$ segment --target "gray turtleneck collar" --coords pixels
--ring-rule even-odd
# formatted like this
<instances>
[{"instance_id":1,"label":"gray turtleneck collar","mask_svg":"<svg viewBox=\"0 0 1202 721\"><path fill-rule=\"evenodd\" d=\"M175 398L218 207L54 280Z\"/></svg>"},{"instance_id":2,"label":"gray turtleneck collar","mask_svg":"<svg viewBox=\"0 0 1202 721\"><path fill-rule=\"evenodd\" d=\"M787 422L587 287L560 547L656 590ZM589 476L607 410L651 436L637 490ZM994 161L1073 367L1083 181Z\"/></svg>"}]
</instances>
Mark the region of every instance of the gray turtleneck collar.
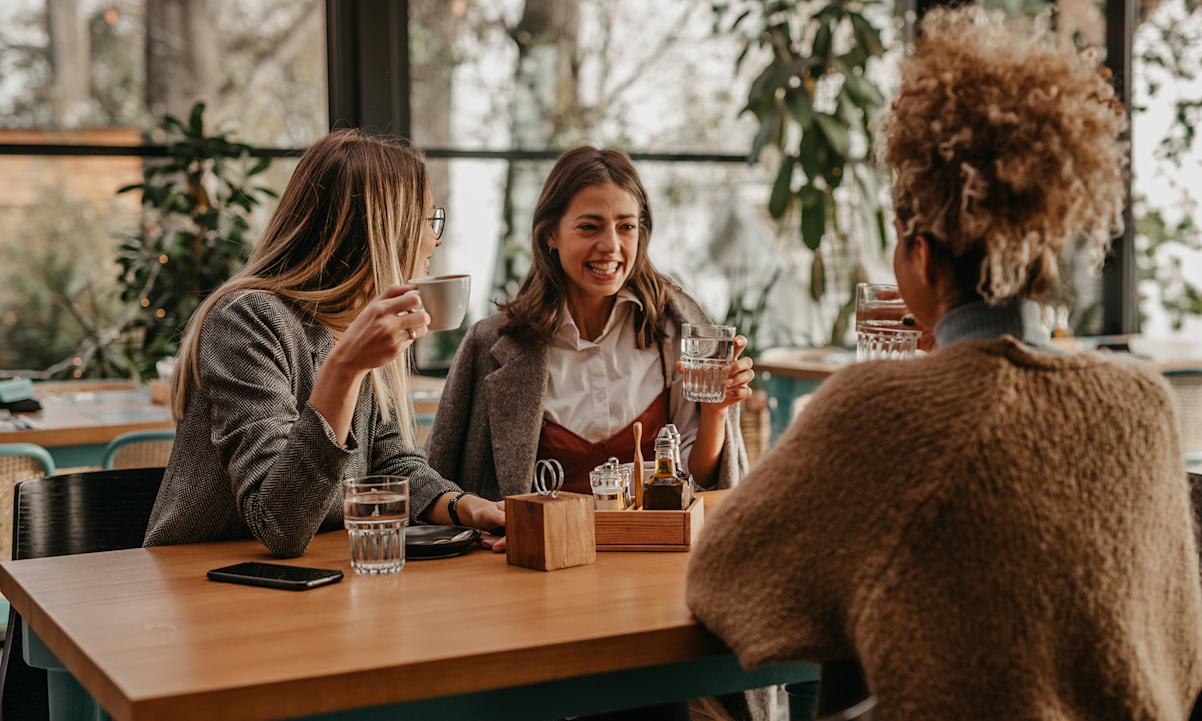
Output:
<instances>
[{"instance_id":1,"label":"gray turtleneck collar","mask_svg":"<svg viewBox=\"0 0 1202 721\"><path fill-rule=\"evenodd\" d=\"M1029 346L1046 351L1051 350L1050 337L1042 322L1042 308L1038 302L1028 299L1017 299L994 306L984 302L974 302L959 306L946 313L937 323L933 331L938 347L947 347L960 342L990 340L1009 335Z\"/></svg>"}]
</instances>

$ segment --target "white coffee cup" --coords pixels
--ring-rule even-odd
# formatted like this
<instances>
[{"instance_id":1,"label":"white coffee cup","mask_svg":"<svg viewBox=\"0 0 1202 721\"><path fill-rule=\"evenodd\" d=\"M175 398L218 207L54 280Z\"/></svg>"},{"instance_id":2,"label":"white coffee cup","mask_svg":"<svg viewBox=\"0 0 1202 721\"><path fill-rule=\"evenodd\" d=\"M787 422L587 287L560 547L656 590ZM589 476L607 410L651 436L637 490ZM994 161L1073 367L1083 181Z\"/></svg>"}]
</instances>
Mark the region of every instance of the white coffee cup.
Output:
<instances>
[{"instance_id":1,"label":"white coffee cup","mask_svg":"<svg viewBox=\"0 0 1202 721\"><path fill-rule=\"evenodd\" d=\"M459 328L465 318L470 294L470 275L444 275L442 276L418 278L413 280L425 310L431 317L428 331L441 331Z\"/></svg>"}]
</instances>

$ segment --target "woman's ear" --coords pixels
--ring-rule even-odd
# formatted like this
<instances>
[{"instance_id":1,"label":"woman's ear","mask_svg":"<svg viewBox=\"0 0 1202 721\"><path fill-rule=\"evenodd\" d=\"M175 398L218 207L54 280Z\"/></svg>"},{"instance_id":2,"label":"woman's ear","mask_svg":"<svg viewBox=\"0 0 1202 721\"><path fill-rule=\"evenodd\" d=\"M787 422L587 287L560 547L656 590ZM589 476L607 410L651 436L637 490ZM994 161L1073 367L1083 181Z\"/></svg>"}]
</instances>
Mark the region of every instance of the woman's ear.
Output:
<instances>
[{"instance_id":1,"label":"woman's ear","mask_svg":"<svg viewBox=\"0 0 1202 721\"><path fill-rule=\"evenodd\" d=\"M547 237L546 244L549 250L553 251L557 250L557 240L556 233L553 231L548 233Z\"/></svg>"}]
</instances>

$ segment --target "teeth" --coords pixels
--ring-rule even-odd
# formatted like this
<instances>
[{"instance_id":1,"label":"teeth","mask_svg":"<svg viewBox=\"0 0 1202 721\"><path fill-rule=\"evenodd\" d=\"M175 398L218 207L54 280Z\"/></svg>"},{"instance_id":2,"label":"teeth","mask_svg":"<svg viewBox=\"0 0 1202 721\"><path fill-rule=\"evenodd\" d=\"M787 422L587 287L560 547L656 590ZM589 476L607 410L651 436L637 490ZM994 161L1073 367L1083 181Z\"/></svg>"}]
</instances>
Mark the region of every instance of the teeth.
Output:
<instances>
[{"instance_id":1,"label":"teeth","mask_svg":"<svg viewBox=\"0 0 1202 721\"><path fill-rule=\"evenodd\" d=\"M620 264L617 262L606 262L604 263L587 263L586 266L590 269L597 272L606 274L615 272Z\"/></svg>"}]
</instances>

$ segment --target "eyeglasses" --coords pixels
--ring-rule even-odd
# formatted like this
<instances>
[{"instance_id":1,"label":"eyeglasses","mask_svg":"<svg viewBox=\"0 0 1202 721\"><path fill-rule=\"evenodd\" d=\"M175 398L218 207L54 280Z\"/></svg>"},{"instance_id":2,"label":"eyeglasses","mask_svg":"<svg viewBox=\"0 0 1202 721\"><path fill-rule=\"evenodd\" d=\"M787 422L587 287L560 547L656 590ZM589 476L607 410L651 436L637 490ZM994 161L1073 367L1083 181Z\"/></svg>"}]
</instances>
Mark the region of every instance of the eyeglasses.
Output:
<instances>
[{"instance_id":1,"label":"eyeglasses","mask_svg":"<svg viewBox=\"0 0 1202 721\"><path fill-rule=\"evenodd\" d=\"M440 207L436 207L433 212L433 216L428 219L435 235L436 239L441 239L445 226L446 220L446 212L444 208Z\"/></svg>"}]
</instances>

